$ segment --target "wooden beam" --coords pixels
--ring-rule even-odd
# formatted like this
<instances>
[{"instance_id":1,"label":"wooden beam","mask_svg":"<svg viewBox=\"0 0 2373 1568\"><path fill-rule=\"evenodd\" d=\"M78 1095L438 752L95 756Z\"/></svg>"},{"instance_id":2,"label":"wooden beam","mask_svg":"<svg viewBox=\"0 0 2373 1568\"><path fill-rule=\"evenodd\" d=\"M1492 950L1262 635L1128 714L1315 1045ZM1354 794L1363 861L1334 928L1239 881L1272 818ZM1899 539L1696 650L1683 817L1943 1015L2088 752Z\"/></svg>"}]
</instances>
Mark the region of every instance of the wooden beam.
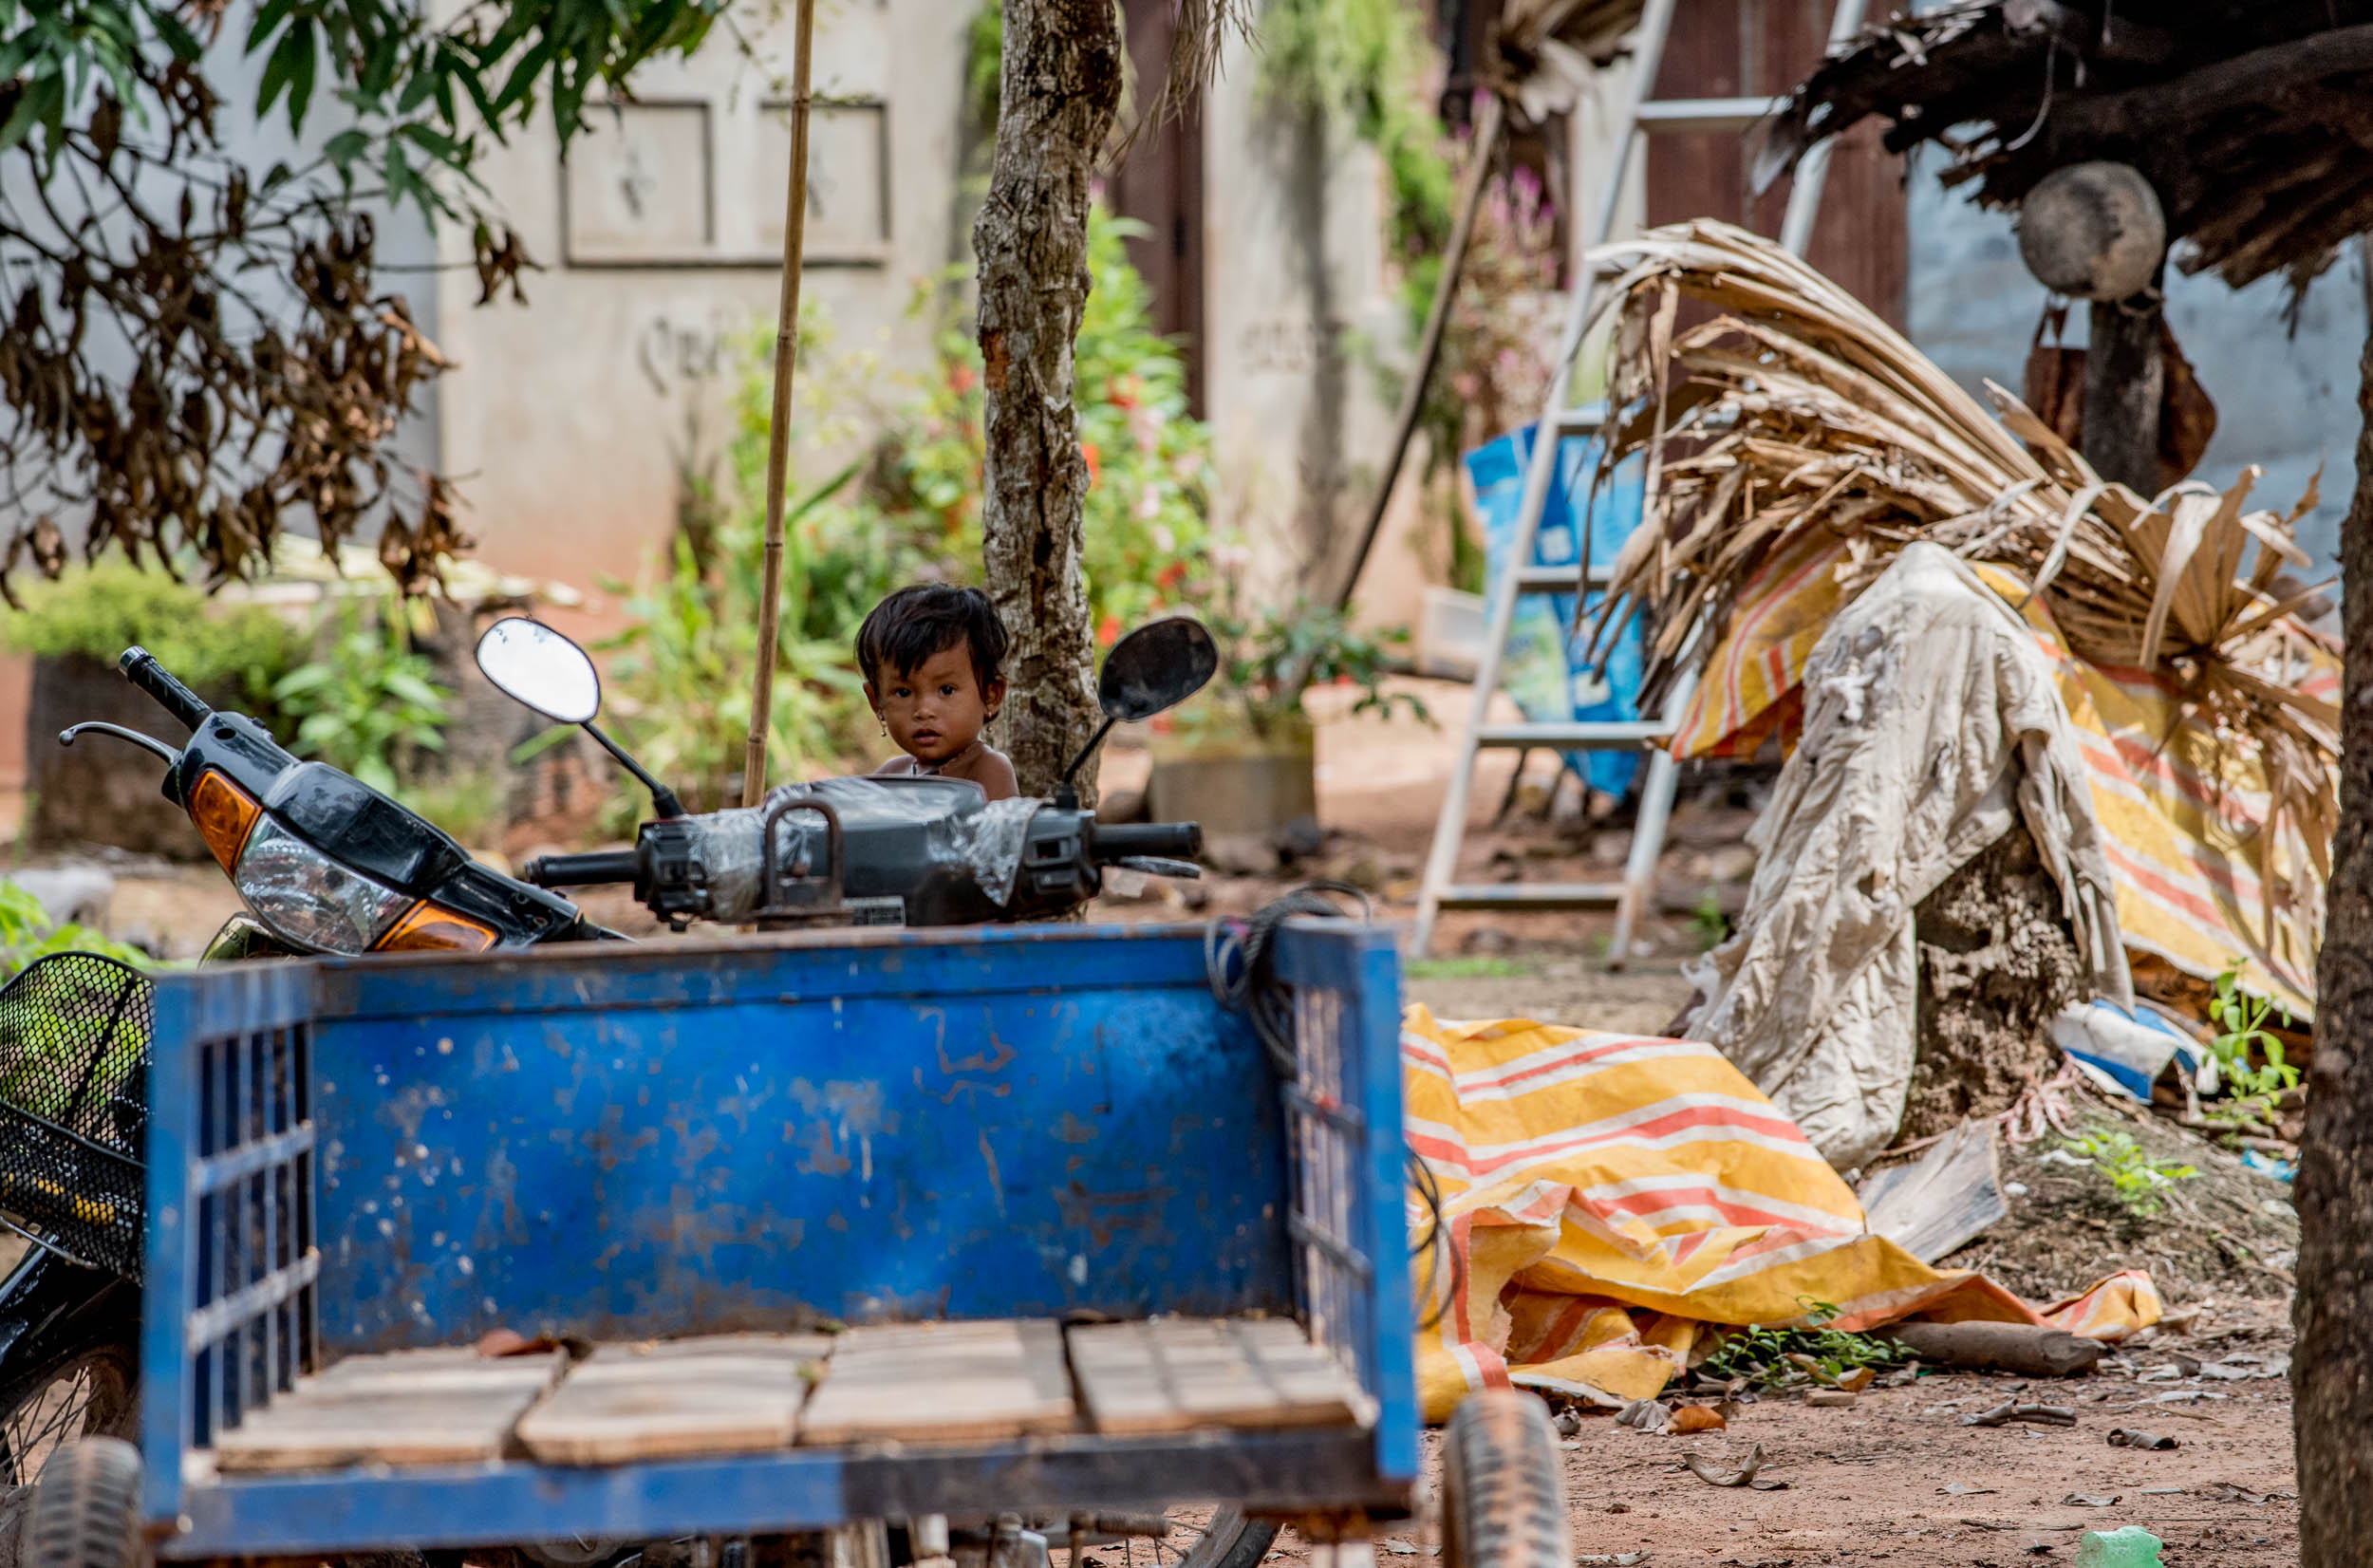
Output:
<instances>
[{"instance_id":1,"label":"wooden beam","mask_svg":"<svg viewBox=\"0 0 2373 1568\"><path fill-rule=\"evenodd\" d=\"M2282 95L2302 84L2373 71L2373 24L2323 30L2212 64L2167 82L2101 96L2073 98L2055 111L2046 136L2055 146L2071 149L2099 139L2162 140L2180 126L2238 107L2276 103Z\"/></svg>"}]
</instances>

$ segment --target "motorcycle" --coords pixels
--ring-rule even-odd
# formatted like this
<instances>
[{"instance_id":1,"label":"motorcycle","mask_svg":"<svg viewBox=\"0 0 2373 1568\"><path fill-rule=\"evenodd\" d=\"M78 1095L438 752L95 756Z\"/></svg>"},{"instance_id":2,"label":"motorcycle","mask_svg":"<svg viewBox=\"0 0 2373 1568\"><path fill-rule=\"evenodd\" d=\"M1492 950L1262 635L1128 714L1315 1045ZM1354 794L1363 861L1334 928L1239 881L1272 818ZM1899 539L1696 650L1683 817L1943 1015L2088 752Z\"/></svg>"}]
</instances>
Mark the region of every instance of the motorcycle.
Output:
<instances>
[{"instance_id":1,"label":"motorcycle","mask_svg":"<svg viewBox=\"0 0 2373 1568\"><path fill-rule=\"evenodd\" d=\"M621 940L553 888L631 882L637 900L676 931L696 920L769 928L838 924L946 925L1060 918L1098 895L1108 868L1194 877L1202 837L1195 824L1104 824L1080 804L1074 779L1116 723L1148 719L1199 691L1218 665L1209 633L1190 619L1159 620L1123 638L1106 657L1097 690L1105 723L1068 766L1051 798L988 802L977 784L931 776L839 778L777 788L758 806L694 814L598 725L600 675L584 649L541 623L511 617L488 628L476 654L490 681L536 713L583 729L649 792L655 809L630 850L548 856L511 877L478 862L437 826L334 767L295 757L252 717L212 709L140 647L123 653L119 668L189 734L180 748L119 725L85 721L60 734L64 745L96 734L138 746L163 762L162 793L185 812L247 907L215 936L201 963L291 956L522 950L549 943ZM137 1391L143 1142L151 987L136 971L91 954L62 954L30 966L0 990L0 1222L31 1244L0 1286L0 1488L31 1484L49 1452L83 1436L128 1436Z\"/></svg>"}]
</instances>

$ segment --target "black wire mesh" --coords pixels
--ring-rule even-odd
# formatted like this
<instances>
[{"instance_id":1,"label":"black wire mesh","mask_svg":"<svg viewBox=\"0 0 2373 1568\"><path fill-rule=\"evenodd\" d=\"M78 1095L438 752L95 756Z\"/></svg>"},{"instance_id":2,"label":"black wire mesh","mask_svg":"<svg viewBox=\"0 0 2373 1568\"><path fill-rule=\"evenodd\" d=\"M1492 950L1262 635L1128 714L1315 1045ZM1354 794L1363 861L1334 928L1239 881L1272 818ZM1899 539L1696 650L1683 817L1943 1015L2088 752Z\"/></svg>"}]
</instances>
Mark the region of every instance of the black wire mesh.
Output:
<instances>
[{"instance_id":1,"label":"black wire mesh","mask_svg":"<svg viewBox=\"0 0 2373 1568\"><path fill-rule=\"evenodd\" d=\"M0 1211L29 1226L47 1243L77 1260L137 1279L141 1262L147 1073L154 1021L154 986L138 971L114 960L87 953L65 953L39 960L0 989Z\"/></svg>"}]
</instances>

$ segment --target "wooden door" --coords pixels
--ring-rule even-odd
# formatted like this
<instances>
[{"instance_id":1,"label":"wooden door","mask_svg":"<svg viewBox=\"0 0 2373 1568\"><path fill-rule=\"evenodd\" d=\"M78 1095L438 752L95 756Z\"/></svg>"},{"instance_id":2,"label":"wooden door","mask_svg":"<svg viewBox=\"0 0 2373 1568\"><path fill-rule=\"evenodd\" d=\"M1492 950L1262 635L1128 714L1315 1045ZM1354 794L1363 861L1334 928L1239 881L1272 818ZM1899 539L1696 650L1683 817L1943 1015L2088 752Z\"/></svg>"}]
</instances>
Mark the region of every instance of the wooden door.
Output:
<instances>
[{"instance_id":1,"label":"wooden door","mask_svg":"<svg viewBox=\"0 0 2373 1568\"><path fill-rule=\"evenodd\" d=\"M1787 92L1817 65L1826 45L1830 0L1679 0L1654 96L1667 100L1776 95ZM1871 119L1840 140L1832 160L1807 259L1897 327L1903 323L1907 268L1904 161L1879 145L1879 124ZM1772 236L1779 231L1791 185L1784 179L1758 199L1749 195L1753 139L1728 131L1652 137L1645 204L1651 226L1694 217L1718 217Z\"/></svg>"},{"instance_id":2,"label":"wooden door","mask_svg":"<svg viewBox=\"0 0 2373 1568\"><path fill-rule=\"evenodd\" d=\"M1202 105L1200 92L1185 113L1154 121L1149 115L1162 89L1176 27L1171 0L1124 0L1124 13L1134 82L1134 112L1145 118L1120 167L1107 177L1107 197L1115 212L1145 226L1146 233L1128 241L1130 261L1150 287L1156 330L1178 341L1186 359L1189 410L1198 418L1205 414Z\"/></svg>"}]
</instances>

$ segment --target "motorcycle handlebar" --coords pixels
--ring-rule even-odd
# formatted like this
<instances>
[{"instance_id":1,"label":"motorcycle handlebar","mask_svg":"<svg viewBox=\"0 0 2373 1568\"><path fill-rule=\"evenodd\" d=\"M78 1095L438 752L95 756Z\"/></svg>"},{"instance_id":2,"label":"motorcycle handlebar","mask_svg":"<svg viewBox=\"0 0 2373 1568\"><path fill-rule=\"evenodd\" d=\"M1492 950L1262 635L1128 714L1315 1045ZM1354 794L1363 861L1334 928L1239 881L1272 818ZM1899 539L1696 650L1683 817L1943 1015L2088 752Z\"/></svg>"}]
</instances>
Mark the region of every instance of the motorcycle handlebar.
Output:
<instances>
[{"instance_id":1,"label":"motorcycle handlebar","mask_svg":"<svg viewBox=\"0 0 2373 1568\"><path fill-rule=\"evenodd\" d=\"M213 711L145 649L136 645L125 650L119 662L120 670L133 685L152 698L175 719L194 733L211 715Z\"/></svg>"},{"instance_id":2,"label":"motorcycle handlebar","mask_svg":"<svg viewBox=\"0 0 2373 1568\"><path fill-rule=\"evenodd\" d=\"M1199 824L1187 822L1117 825L1096 824L1093 831L1090 851L1093 861L1107 864L1132 857L1192 860L1202 851L1203 837Z\"/></svg>"},{"instance_id":3,"label":"motorcycle handlebar","mask_svg":"<svg viewBox=\"0 0 2373 1568\"><path fill-rule=\"evenodd\" d=\"M637 875L637 852L630 849L545 856L529 862L520 869L523 879L535 887L551 887L635 882Z\"/></svg>"}]
</instances>

